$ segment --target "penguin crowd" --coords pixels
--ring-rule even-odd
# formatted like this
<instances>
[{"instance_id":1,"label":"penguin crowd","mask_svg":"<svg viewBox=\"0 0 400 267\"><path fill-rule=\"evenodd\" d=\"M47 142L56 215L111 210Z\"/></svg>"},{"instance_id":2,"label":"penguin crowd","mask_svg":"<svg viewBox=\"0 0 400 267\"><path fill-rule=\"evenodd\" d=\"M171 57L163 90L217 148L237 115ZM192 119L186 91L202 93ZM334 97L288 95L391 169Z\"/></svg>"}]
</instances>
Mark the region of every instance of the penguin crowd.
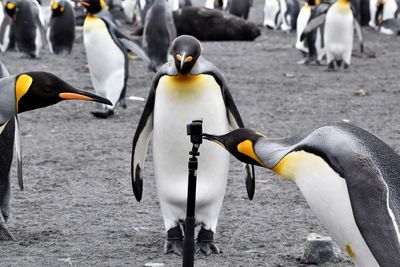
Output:
<instances>
[{"instance_id":1,"label":"penguin crowd","mask_svg":"<svg viewBox=\"0 0 400 267\"><path fill-rule=\"evenodd\" d=\"M281 30L293 37L293 49L300 51L303 58L299 63L323 65L340 75L346 75L350 66L356 39L361 53L365 51L364 29L368 27L380 33L391 35L400 34L399 9L397 0L305 0L265 0L262 19L259 24L249 21L255 0L206 0L201 6L190 0L52 0L46 3L35 0L2 0L0 11L0 48L2 53L18 52L33 61L42 59L43 49L48 48L51 57L69 57L78 37L82 39L87 65L81 67L88 70L94 93L79 89L50 72L36 71L9 73L6 60L0 59L0 72L0 241L15 241L19 237L6 225L10 220L11 206L12 161L16 158L18 186L24 190L22 152L20 120L18 114L53 105L65 100L76 100L96 102L99 108L91 112L91 120L112 123L114 117L121 117L117 107L127 108L128 78L137 79L129 65L137 62L131 58L139 57L152 79L140 118L132 135L130 181L134 196L139 203L147 190L145 181L145 163L149 146L151 151L157 195L165 230L163 253L182 256L188 187L187 170L188 151L191 145L186 133L186 124L199 117L203 120L204 141L200 150L196 198L196 252L207 256L222 253L224 245L216 243L218 221L227 189L231 155L243 163L243 175L248 198L252 201L256 189L255 166L266 168L287 180L296 184L309 206L333 238L357 267L400 267L400 155L372 133L347 123L330 123L310 131L305 135L280 139L272 138L246 127L240 104L227 78L228 70L220 71L218 55L205 57L202 41L253 41L262 34L268 36L271 30Z\"/></svg>"}]
</instances>

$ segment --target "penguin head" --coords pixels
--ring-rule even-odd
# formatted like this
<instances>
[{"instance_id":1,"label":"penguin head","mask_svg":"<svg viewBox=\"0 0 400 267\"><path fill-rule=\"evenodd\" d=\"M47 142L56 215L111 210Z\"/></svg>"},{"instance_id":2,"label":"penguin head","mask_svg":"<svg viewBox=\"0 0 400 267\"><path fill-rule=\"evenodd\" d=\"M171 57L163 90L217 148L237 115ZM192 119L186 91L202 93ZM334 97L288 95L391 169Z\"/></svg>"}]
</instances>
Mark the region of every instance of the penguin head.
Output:
<instances>
[{"instance_id":1,"label":"penguin head","mask_svg":"<svg viewBox=\"0 0 400 267\"><path fill-rule=\"evenodd\" d=\"M53 74L44 72L26 72L15 77L16 112L19 113L44 107L55 104L63 100L81 100L92 101L108 105L113 105L110 101L97 95L79 90L74 88L70 85Z\"/></svg>"},{"instance_id":2,"label":"penguin head","mask_svg":"<svg viewBox=\"0 0 400 267\"><path fill-rule=\"evenodd\" d=\"M106 4L104 0L87 0L83 1L80 1L80 4L86 8L87 12L91 14L95 14L99 12L104 8L106 7Z\"/></svg>"},{"instance_id":3,"label":"penguin head","mask_svg":"<svg viewBox=\"0 0 400 267\"><path fill-rule=\"evenodd\" d=\"M16 20L16 16L17 4L13 1L7 1L5 4L5 8L4 8L8 16L10 16L14 21Z\"/></svg>"},{"instance_id":4,"label":"penguin head","mask_svg":"<svg viewBox=\"0 0 400 267\"><path fill-rule=\"evenodd\" d=\"M54 16L59 16L63 14L65 10L65 2L63 1L52 0L51 3L51 8L53 17Z\"/></svg>"},{"instance_id":5,"label":"penguin head","mask_svg":"<svg viewBox=\"0 0 400 267\"><path fill-rule=\"evenodd\" d=\"M254 147L257 142L265 136L252 130L244 128L239 128L228 133L220 136L204 133L203 138L218 144L226 149L230 153L239 160L245 163L251 164L264 167L264 165L254 152Z\"/></svg>"},{"instance_id":6,"label":"penguin head","mask_svg":"<svg viewBox=\"0 0 400 267\"><path fill-rule=\"evenodd\" d=\"M189 73L193 67L196 63L201 54L201 49L202 51L201 45L199 40L192 36L187 35L183 35L176 38L171 45L170 52L174 59L175 65L178 72L184 75Z\"/></svg>"},{"instance_id":7,"label":"penguin head","mask_svg":"<svg viewBox=\"0 0 400 267\"><path fill-rule=\"evenodd\" d=\"M307 0L308 5L313 6L319 5L320 4L320 0Z\"/></svg>"}]
</instances>

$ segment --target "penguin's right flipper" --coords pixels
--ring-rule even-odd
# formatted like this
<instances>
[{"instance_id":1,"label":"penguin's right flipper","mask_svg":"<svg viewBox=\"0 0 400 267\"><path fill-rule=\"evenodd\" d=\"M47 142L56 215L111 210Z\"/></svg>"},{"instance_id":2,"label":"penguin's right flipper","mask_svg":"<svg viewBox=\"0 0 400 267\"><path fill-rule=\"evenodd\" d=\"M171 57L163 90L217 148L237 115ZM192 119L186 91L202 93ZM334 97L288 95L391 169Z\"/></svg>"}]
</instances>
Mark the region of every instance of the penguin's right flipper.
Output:
<instances>
[{"instance_id":1,"label":"penguin's right flipper","mask_svg":"<svg viewBox=\"0 0 400 267\"><path fill-rule=\"evenodd\" d=\"M19 121L17 115L15 115L15 147L17 159L17 168L18 184L20 188L21 192L24 188L23 178L22 169L22 154L21 137L20 126Z\"/></svg>"},{"instance_id":2,"label":"penguin's right flipper","mask_svg":"<svg viewBox=\"0 0 400 267\"><path fill-rule=\"evenodd\" d=\"M136 43L132 40L128 38L120 38L121 43L125 46L127 50L128 50L140 58L146 63L147 63L152 71L156 73L157 69L152 62L147 54L142 48L139 44Z\"/></svg>"},{"instance_id":3,"label":"penguin's right flipper","mask_svg":"<svg viewBox=\"0 0 400 267\"><path fill-rule=\"evenodd\" d=\"M153 87L150 91L146 104L135 133L133 140L132 154L131 163L131 175L133 191L137 201L141 201L143 188L143 180L141 175L141 171L143 168L147 150L148 145L153 129L153 114L155 99L155 91Z\"/></svg>"},{"instance_id":4,"label":"penguin's right flipper","mask_svg":"<svg viewBox=\"0 0 400 267\"><path fill-rule=\"evenodd\" d=\"M300 37L300 41L303 41L309 33L316 29L325 22L326 14L324 13L310 20L304 29L303 32Z\"/></svg>"}]
</instances>

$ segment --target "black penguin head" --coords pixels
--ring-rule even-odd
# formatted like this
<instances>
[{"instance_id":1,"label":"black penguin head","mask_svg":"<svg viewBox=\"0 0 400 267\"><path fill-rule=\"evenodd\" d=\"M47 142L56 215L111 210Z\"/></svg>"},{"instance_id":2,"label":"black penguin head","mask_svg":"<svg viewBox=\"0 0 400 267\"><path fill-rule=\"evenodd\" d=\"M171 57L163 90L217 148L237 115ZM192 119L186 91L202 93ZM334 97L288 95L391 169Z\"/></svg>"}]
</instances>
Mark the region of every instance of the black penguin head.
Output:
<instances>
[{"instance_id":1,"label":"black penguin head","mask_svg":"<svg viewBox=\"0 0 400 267\"><path fill-rule=\"evenodd\" d=\"M176 38L171 45L170 50L170 54L173 56L176 68L178 72L184 75L189 73L193 67L196 63L201 54L201 49L202 51L201 45L199 40L192 36L187 35L183 35Z\"/></svg>"},{"instance_id":2,"label":"black penguin head","mask_svg":"<svg viewBox=\"0 0 400 267\"><path fill-rule=\"evenodd\" d=\"M7 1L4 8L6 13L7 13L7 15L11 17L15 22L16 18L16 14L17 4L13 1Z\"/></svg>"},{"instance_id":3,"label":"black penguin head","mask_svg":"<svg viewBox=\"0 0 400 267\"><path fill-rule=\"evenodd\" d=\"M312 6L319 5L320 4L320 0L307 0L308 5Z\"/></svg>"},{"instance_id":4,"label":"black penguin head","mask_svg":"<svg viewBox=\"0 0 400 267\"><path fill-rule=\"evenodd\" d=\"M83 1L80 1L80 4L86 8L87 12L91 14L95 14L99 12L104 8L106 7L106 4L104 0L87 0Z\"/></svg>"},{"instance_id":5,"label":"black penguin head","mask_svg":"<svg viewBox=\"0 0 400 267\"><path fill-rule=\"evenodd\" d=\"M15 86L16 104L16 111L19 113L44 107L55 104L63 100L82 100L98 102L103 104L112 105L110 101L97 95L79 90L74 88L53 74L44 72L28 72L18 75L16 78Z\"/></svg>"},{"instance_id":6,"label":"black penguin head","mask_svg":"<svg viewBox=\"0 0 400 267\"><path fill-rule=\"evenodd\" d=\"M264 165L257 156L254 151L254 146L260 138L264 138L263 135L252 130L244 128L239 128L224 135L218 136L204 133L203 136L204 139L209 140L218 144L225 148L229 152L235 157L242 162L259 166L264 166Z\"/></svg>"},{"instance_id":7,"label":"black penguin head","mask_svg":"<svg viewBox=\"0 0 400 267\"><path fill-rule=\"evenodd\" d=\"M59 16L63 14L65 10L65 1L57 1L53 0L51 1L51 5L52 15L55 16Z\"/></svg>"}]
</instances>

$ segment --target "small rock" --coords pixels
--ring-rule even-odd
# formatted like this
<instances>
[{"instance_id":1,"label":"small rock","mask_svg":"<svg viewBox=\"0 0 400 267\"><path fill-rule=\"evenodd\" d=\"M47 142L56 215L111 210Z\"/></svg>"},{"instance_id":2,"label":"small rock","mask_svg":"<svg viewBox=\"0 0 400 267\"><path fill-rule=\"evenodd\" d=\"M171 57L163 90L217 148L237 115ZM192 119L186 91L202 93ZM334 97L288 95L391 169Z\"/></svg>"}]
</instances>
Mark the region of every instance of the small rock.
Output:
<instances>
[{"instance_id":1,"label":"small rock","mask_svg":"<svg viewBox=\"0 0 400 267\"><path fill-rule=\"evenodd\" d=\"M356 96L366 96L368 94L365 90L361 88L362 89L357 90L355 93Z\"/></svg>"},{"instance_id":2,"label":"small rock","mask_svg":"<svg viewBox=\"0 0 400 267\"><path fill-rule=\"evenodd\" d=\"M285 73L284 76L288 78L293 78L296 76L292 73Z\"/></svg>"},{"instance_id":3,"label":"small rock","mask_svg":"<svg viewBox=\"0 0 400 267\"><path fill-rule=\"evenodd\" d=\"M342 119L342 122L347 123L351 122L350 121L349 119Z\"/></svg>"},{"instance_id":4,"label":"small rock","mask_svg":"<svg viewBox=\"0 0 400 267\"><path fill-rule=\"evenodd\" d=\"M301 264L320 264L328 262L338 262L340 255L340 249L336 243L329 237L322 236L315 233L310 233L307 239L304 253L301 259Z\"/></svg>"},{"instance_id":5,"label":"small rock","mask_svg":"<svg viewBox=\"0 0 400 267\"><path fill-rule=\"evenodd\" d=\"M146 263L145 266L148 267L161 267L166 265L163 263Z\"/></svg>"}]
</instances>

